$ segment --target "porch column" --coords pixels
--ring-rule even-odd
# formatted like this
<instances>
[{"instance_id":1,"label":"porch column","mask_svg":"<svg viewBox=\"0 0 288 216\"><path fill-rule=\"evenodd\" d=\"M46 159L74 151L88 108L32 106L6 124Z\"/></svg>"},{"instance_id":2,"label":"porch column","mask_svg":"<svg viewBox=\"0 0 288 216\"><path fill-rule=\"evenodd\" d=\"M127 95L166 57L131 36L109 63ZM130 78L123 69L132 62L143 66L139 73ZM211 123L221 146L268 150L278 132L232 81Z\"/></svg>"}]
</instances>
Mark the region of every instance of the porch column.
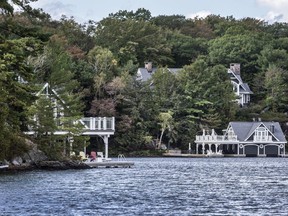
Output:
<instances>
[{"instance_id":1,"label":"porch column","mask_svg":"<svg viewBox=\"0 0 288 216\"><path fill-rule=\"evenodd\" d=\"M83 149L86 157L86 139L84 142L84 148Z\"/></svg>"},{"instance_id":2,"label":"porch column","mask_svg":"<svg viewBox=\"0 0 288 216\"><path fill-rule=\"evenodd\" d=\"M103 138L105 146L105 159L108 159L108 139L109 135L105 135Z\"/></svg>"},{"instance_id":3,"label":"porch column","mask_svg":"<svg viewBox=\"0 0 288 216\"><path fill-rule=\"evenodd\" d=\"M209 148L209 152L211 152L211 144L208 144Z\"/></svg>"},{"instance_id":4,"label":"porch column","mask_svg":"<svg viewBox=\"0 0 288 216\"><path fill-rule=\"evenodd\" d=\"M202 153L204 156L205 147L204 143L202 143Z\"/></svg>"},{"instance_id":5,"label":"porch column","mask_svg":"<svg viewBox=\"0 0 288 216\"><path fill-rule=\"evenodd\" d=\"M215 153L219 152L218 151L218 144L214 144L215 146Z\"/></svg>"},{"instance_id":6,"label":"porch column","mask_svg":"<svg viewBox=\"0 0 288 216\"><path fill-rule=\"evenodd\" d=\"M198 154L198 144L196 144L196 154Z\"/></svg>"}]
</instances>

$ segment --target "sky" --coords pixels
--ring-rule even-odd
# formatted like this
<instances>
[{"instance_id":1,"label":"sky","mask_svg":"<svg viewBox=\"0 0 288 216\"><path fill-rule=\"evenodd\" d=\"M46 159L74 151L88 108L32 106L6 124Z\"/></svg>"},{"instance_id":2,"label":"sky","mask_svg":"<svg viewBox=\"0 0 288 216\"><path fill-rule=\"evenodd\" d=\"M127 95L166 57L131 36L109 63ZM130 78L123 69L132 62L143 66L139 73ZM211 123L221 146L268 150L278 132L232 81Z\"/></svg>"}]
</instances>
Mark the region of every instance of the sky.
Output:
<instances>
[{"instance_id":1,"label":"sky","mask_svg":"<svg viewBox=\"0 0 288 216\"><path fill-rule=\"evenodd\" d=\"M90 20L99 21L106 17L111 13L115 13L120 10L135 11L139 8L145 8L151 12L152 16L165 15L183 15L187 18L194 18L195 16L204 17L210 14L220 15L224 17L228 16L232 16L238 19L248 17L260 19L264 20L270 23L277 22L288 22L288 0L37 0L39 1L30 5L36 8L41 8L46 12L50 14L52 18L57 20L63 15L64 15L70 18L72 15L77 22L84 23Z\"/></svg>"}]
</instances>

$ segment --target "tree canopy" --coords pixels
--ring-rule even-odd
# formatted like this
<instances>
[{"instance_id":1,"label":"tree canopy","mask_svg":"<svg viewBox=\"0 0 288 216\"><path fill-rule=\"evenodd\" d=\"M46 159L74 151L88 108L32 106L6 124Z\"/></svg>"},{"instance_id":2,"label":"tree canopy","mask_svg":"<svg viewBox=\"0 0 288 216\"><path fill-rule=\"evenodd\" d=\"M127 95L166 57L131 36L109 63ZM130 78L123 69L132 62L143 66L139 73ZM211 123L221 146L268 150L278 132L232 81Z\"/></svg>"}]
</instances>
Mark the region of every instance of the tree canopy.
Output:
<instances>
[{"instance_id":1,"label":"tree canopy","mask_svg":"<svg viewBox=\"0 0 288 216\"><path fill-rule=\"evenodd\" d=\"M135 11L120 10L99 21L90 20L82 25L72 18L63 17L59 20L54 20L40 9L33 9L28 5L35 0L27 1L3 1L0 4L0 160L12 157L27 150L23 141L27 138L24 133L28 129L29 121L33 115L37 114L41 120L38 130L53 133L56 129L51 111L53 102L36 96L36 92L46 83L56 90L69 108L66 112L66 126L72 130L71 121L82 116L116 116L116 135L111 139L112 152L125 153L154 150L165 144L172 148L188 149L188 143L192 143L196 134L203 129L210 128L223 129L229 121L242 120L250 121L253 117L260 117L264 120L280 121L283 125L287 123L288 31L288 23L278 23L268 24L264 21L249 17L238 20L232 16L224 17L217 15L210 15L205 18L189 19L182 15L162 15L153 17L148 9L141 8ZM250 105L242 108L237 105L227 71L229 63L241 63L241 77L250 85L253 92ZM145 61L152 61L155 69L151 78L145 82L136 80L137 68L142 67ZM58 149L57 138L39 137L38 142L49 151L49 143ZM15 13L13 5L17 5L23 10ZM168 68L178 68L176 73Z\"/></svg>"}]
</instances>

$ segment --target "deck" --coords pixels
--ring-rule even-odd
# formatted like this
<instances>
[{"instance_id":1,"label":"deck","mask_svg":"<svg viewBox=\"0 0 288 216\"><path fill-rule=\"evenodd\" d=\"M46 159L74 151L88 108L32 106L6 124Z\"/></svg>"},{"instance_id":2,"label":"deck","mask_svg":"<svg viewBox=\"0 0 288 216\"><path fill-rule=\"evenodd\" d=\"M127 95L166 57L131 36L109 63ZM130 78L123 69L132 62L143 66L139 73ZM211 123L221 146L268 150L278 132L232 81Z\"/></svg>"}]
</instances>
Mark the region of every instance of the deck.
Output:
<instances>
[{"instance_id":1,"label":"deck","mask_svg":"<svg viewBox=\"0 0 288 216\"><path fill-rule=\"evenodd\" d=\"M115 118L113 117L85 117L79 120L80 122L83 126L82 133L80 134L90 136L97 135L101 136L104 135L111 136L109 135L114 135L115 129ZM61 127L59 127L58 130L53 133L55 135L65 135L70 133L69 131L61 130ZM24 133L30 135L36 134L35 133L35 132L31 127L30 130Z\"/></svg>"},{"instance_id":2,"label":"deck","mask_svg":"<svg viewBox=\"0 0 288 216\"><path fill-rule=\"evenodd\" d=\"M89 166L94 168L98 168L102 167L107 168L131 168L134 164L134 162L126 161L105 161L101 162L93 162L85 163Z\"/></svg>"}]
</instances>

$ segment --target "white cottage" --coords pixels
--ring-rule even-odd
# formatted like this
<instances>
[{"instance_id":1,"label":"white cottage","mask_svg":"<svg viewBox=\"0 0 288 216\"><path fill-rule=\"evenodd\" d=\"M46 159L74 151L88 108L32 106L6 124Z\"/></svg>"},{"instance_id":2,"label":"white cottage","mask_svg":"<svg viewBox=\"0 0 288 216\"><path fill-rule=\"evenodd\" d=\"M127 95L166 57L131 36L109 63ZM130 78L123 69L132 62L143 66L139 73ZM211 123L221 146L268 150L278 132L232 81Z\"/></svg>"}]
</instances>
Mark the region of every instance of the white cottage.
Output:
<instances>
[{"instance_id":1,"label":"white cottage","mask_svg":"<svg viewBox=\"0 0 288 216\"><path fill-rule=\"evenodd\" d=\"M81 123L83 127L80 135L89 136L91 137L96 136L100 137L103 139L105 147L105 159L108 159L108 140L110 135L114 135L115 131L115 117L84 117L73 122L76 124ZM68 108L65 102L53 88L46 82L41 89L36 95L38 97L45 97L50 99L53 104L53 116L57 126L57 130L54 131L54 135L67 135L71 136L71 132L66 130L62 128L62 124L61 120L65 115L64 108ZM30 126L28 131L24 133L29 135L33 135L36 133L34 128ZM71 152L72 150L72 144L73 140L72 137L69 137L69 142L71 142ZM35 115L33 121L38 122L38 117Z\"/></svg>"},{"instance_id":2,"label":"white cottage","mask_svg":"<svg viewBox=\"0 0 288 216\"><path fill-rule=\"evenodd\" d=\"M237 101L239 105L243 106L247 105L250 101L250 95L254 93L250 90L250 88L248 84L243 82L241 77L240 70L240 64L236 63L231 63L230 66L229 70L228 68L228 73L230 77L232 85L233 85L233 90L237 96Z\"/></svg>"},{"instance_id":3,"label":"white cottage","mask_svg":"<svg viewBox=\"0 0 288 216\"><path fill-rule=\"evenodd\" d=\"M265 122L259 121L257 122L230 122L226 130L223 129L224 135L217 135L214 130L210 133L204 130L202 134L197 136L195 141L196 145L196 154L204 154L208 151L209 152L221 152L225 155L244 156L285 156L285 145L287 142L279 123L277 122Z\"/></svg>"}]
</instances>

